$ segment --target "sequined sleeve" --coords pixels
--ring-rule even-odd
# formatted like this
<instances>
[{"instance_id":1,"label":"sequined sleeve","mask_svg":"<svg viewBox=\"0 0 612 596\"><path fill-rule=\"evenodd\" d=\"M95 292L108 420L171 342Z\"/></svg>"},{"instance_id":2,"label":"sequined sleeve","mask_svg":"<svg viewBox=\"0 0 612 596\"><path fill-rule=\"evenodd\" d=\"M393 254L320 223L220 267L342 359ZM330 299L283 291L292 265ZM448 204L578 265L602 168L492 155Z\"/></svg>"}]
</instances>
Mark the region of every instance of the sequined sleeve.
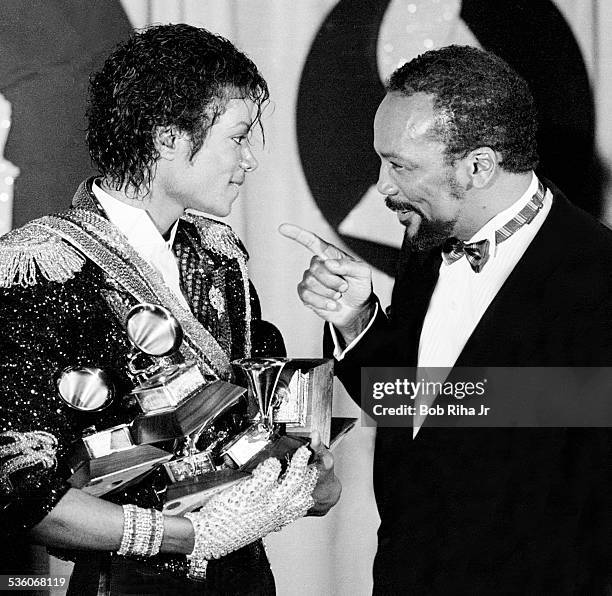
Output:
<instances>
[{"instance_id":1,"label":"sequined sleeve","mask_svg":"<svg viewBox=\"0 0 612 596\"><path fill-rule=\"evenodd\" d=\"M34 526L50 511L69 488L66 482L69 472L65 460L70 446L86 426L96 421L91 418L71 412L55 392L55 375L68 365L81 366L88 364L109 365L109 360L121 358L116 349L109 349L108 339L113 337L113 322L96 286L101 281L88 271L64 283L43 281L28 287L16 286L0 289L0 318L3 326L0 343L0 525L5 532L14 532ZM97 354L102 354L106 363L94 362Z\"/></svg>"}]
</instances>

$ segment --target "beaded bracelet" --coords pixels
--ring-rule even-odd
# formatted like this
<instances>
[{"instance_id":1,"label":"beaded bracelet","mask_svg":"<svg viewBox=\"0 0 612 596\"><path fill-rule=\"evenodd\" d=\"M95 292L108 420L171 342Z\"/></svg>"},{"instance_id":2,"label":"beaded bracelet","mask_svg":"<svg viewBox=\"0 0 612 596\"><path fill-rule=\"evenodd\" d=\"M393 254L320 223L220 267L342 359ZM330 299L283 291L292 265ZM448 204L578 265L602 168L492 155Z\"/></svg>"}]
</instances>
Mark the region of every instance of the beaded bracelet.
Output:
<instances>
[{"instance_id":1,"label":"beaded bracelet","mask_svg":"<svg viewBox=\"0 0 612 596\"><path fill-rule=\"evenodd\" d=\"M208 564L206 537L210 530L208 524L208 520L194 514L188 513L184 516L191 521L194 528L194 548L191 554L187 554L188 568L187 577L190 579L203 581L206 577L206 573Z\"/></svg>"},{"instance_id":2,"label":"beaded bracelet","mask_svg":"<svg viewBox=\"0 0 612 596\"><path fill-rule=\"evenodd\" d=\"M150 557L158 554L160 550L164 532L164 518L162 513L153 509L144 509L133 505L123 505L124 520L123 525L123 536L117 554L124 556L133 556Z\"/></svg>"},{"instance_id":3,"label":"beaded bracelet","mask_svg":"<svg viewBox=\"0 0 612 596\"><path fill-rule=\"evenodd\" d=\"M154 529L153 536L149 552L150 552L149 556L155 556L160 552L161 546L163 540L164 532L164 517L162 513L154 509L151 509L151 512L154 517Z\"/></svg>"},{"instance_id":4,"label":"beaded bracelet","mask_svg":"<svg viewBox=\"0 0 612 596\"><path fill-rule=\"evenodd\" d=\"M126 556L132 552L134 537L135 537L133 532L135 511L137 507L133 505L123 505L123 533L121 543L117 553L122 556Z\"/></svg>"}]
</instances>

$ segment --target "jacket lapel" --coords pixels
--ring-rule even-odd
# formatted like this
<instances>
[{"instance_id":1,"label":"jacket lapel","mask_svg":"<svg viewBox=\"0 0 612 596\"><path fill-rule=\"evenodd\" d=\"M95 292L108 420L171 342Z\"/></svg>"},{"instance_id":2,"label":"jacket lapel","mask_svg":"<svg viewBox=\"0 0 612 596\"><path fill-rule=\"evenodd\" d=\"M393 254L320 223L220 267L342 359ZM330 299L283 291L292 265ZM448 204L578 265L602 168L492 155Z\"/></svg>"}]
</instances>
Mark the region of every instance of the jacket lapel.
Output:
<instances>
[{"instance_id":1,"label":"jacket lapel","mask_svg":"<svg viewBox=\"0 0 612 596\"><path fill-rule=\"evenodd\" d=\"M402 247L397 279L393 291L391 312L388 313L396 329L401 329L402 341L402 361L408 366L416 366L417 362L419 342L421 331L430 300L438 279L441 260L441 252L440 248L427 252L421 252L411 251L406 238Z\"/></svg>"}]
</instances>

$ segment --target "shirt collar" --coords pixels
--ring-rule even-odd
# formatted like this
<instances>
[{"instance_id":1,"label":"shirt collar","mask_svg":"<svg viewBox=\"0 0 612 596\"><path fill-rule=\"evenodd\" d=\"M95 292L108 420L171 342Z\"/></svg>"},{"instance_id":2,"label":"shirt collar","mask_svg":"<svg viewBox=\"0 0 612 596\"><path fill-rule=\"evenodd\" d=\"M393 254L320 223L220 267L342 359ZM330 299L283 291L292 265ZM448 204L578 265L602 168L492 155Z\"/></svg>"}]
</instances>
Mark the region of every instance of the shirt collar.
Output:
<instances>
[{"instance_id":1,"label":"shirt collar","mask_svg":"<svg viewBox=\"0 0 612 596\"><path fill-rule=\"evenodd\" d=\"M92 182L92 191L104 210L109 220L124 234L131 245L150 257L154 256L156 249L164 245L172 249L178 225L179 219L174 223L170 230L169 240L166 241L145 209L129 205L115 198L101 188L97 179Z\"/></svg>"},{"instance_id":2,"label":"shirt collar","mask_svg":"<svg viewBox=\"0 0 612 596\"><path fill-rule=\"evenodd\" d=\"M537 191L539 182L535 173L532 173L532 179L526 191L520 198L507 208L496 215L490 220L467 241L468 244L484 240L489 240L489 254L492 259L497 251L497 245L495 237L495 232L506 224L516 216L522 208L526 206Z\"/></svg>"}]
</instances>

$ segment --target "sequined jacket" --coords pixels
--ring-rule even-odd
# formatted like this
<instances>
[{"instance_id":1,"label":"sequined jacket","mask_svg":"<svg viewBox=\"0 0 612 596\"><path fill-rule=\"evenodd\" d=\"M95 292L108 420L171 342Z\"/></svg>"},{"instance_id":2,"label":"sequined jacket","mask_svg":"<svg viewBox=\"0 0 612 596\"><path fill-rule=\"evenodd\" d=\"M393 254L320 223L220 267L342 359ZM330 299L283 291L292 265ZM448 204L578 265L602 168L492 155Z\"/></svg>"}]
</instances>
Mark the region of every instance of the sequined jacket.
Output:
<instances>
[{"instance_id":1,"label":"sequined jacket","mask_svg":"<svg viewBox=\"0 0 612 596\"><path fill-rule=\"evenodd\" d=\"M161 304L173 312L184 328L183 357L196 361L207 378L231 378L230 360L258 353L284 355L283 341L275 327L261 320L258 298L246 275L247 252L229 226L203 217L187 215L179 221L174 248L179 266L182 286L193 311L188 313L163 283L158 273L142 260L118 230L104 216L91 191L91 179L79 186L70 211L41 218L0 238L0 315L2 322L0 348L0 526L6 532L20 532L38 523L56 504L68 489L67 480L70 475L66 459L72 443L81 436L84 429L93 426L100 430L131 421L135 415L120 398L98 413L79 412L68 407L58 396L55 385L57 374L68 366L95 366L107 372L119 396L131 391L132 384L126 373L130 345L122 322L130 307L143 301ZM135 502L143 506L161 508L153 488L155 474L136 489L113 497L116 502Z\"/></svg>"}]
</instances>

